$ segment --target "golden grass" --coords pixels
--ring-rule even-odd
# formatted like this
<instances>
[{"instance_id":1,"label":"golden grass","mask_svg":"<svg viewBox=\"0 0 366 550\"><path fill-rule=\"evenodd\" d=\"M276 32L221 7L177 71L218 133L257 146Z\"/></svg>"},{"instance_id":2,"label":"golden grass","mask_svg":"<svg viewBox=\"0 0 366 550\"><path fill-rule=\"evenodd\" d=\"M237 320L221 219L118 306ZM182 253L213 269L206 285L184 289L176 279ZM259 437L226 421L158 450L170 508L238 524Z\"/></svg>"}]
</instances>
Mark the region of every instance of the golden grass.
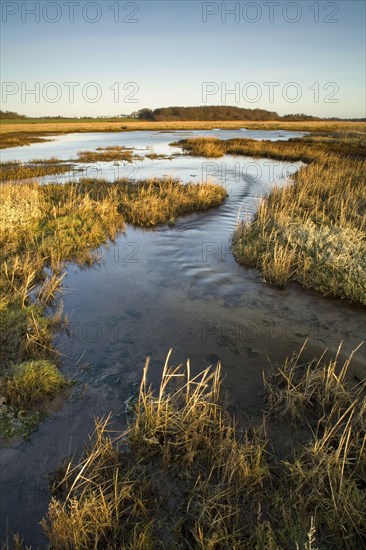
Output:
<instances>
[{"instance_id":1,"label":"golden grass","mask_svg":"<svg viewBox=\"0 0 366 550\"><path fill-rule=\"evenodd\" d=\"M326 351L318 358L311 361L302 361L302 355L305 347L305 343L300 351L295 353L279 367L274 368L270 374L264 375L264 382L267 404L271 414L285 417L297 423L308 422L315 424L318 430L322 427L324 431L334 424L333 418L338 418L346 411L350 411L365 391L366 387L366 378L358 383L351 384L347 378L348 370L354 354L358 349L354 350L341 366L339 360L341 345L335 357L327 361L325 359Z\"/></svg>"},{"instance_id":2,"label":"golden grass","mask_svg":"<svg viewBox=\"0 0 366 550\"><path fill-rule=\"evenodd\" d=\"M220 403L221 367L207 369L192 377L190 364L170 367L168 354L158 391L154 391L147 382L148 360L145 367L134 415L125 433L116 436L108 426L109 418L97 421L96 430L80 461L66 465L54 485L54 494L42 526L54 550L77 548L194 548L206 550L305 548L309 550L342 548L355 550L363 546L366 536L363 520L366 512L366 497L363 488L366 470L365 449L365 399L358 388L355 395L342 377L342 388L350 397L352 405L335 412L339 399L339 385L323 383L336 377L334 361L325 366L319 361L316 367L298 364L298 355L266 381L266 396L276 395L278 384L285 397L270 404L268 420L272 418L273 408L287 416L286 389L282 390L284 373L296 370L298 392L303 401L311 400L315 390L320 406L317 412L321 415L330 407L334 412L323 425L322 433L315 433L306 444L294 449L293 455L288 460L276 460L263 426L240 433ZM312 376L318 367L325 370L324 376ZM287 391L288 401L293 402L292 392Z\"/></svg>"},{"instance_id":3,"label":"golden grass","mask_svg":"<svg viewBox=\"0 0 366 550\"><path fill-rule=\"evenodd\" d=\"M87 194L80 195L75 186L64 186L58 185L42 186L36 183L4 183L2 187L0 206L0 244L2 251L0 294L0 319L2 328L0 339L2 349L0 369L1 393L3 406L0 410L0 432L6 435L24 434L24 425L28 425L27 415L24 415L24 408L28 411L33 408L31 399L23 400L23 396L29 395L24 390L23 380L30 381L29 375L17 376L24 365L35 365L35 369L41 370L46 383L37 387L37 406L41 411L53 394L46 384L47 378L57 393L66 382L61 383L57 376L52 374L57 356L52 344L52 335L60 320L60 311L56 308L53 319L46 316L46 305L57 307L63 275L62 264L64 260L75 258L81 263L92 261L92 253L88 245L97 246L109 237L113 238L117 230L123 228L123 220L116 207L113 192L99 201L91 200ZM48 371L40 368L45 363L38 363L40 359L53 362ZM34 429L34 422L28 428ZM51 268L46 274L45 267ZM40 396L43 392L43 403ZM30 301L30 292L33 296Z\"/></svg>"},{"instance_id":4,"label":"golden grass","mask_svg":"<svg viewBox=\"0 0 366 550\"><path fill-rule=\"evenodd\" d=\"M168 365L168 357L157 396L148 385L146 364L135 416L127 432L120 437L112 438L107 428L107 421L98 421L94 439L80 464L69 464L57 489L63 493L63 499L53 499L43 526L52 546L56 549L109 547L122 548L190 547L199 548L238 548L237 544L246 519L241 516L240 501L250 502L262 485L267 475L264 452L265 442L257 435L240 442L236 437L232 423L218 402L220 386L220 369L207 369L197 376L190 376L190 366L173 368Z\"/></svg>"},{"instance_id":5,"label":"golden grass","mask_svg":"<svg viewBox=\"0 0 366 550\"><path fill-rule=\"evenodd\" d=\"M27 179L43 177L44 176L64 173L69 172L72 168L71 164L61 162L59 159L53 158L45 160L34 160L27 163L15 162L4 162L0 163L0 183L4 182L19 181Z\"/></svg>"},{"instance_id":6,"label":"golden grass","mask_svg":"<svg viewBox=\"0 0 366 550\"><path fill-rule=\"evenodd\" d=\"M56 122L35 123L29 124L25 123L0 125L0 133L17 132L36 132L40 131L68 133L82 131L106 131L121 130L121 126L125 130L162 130L169 129L173 130L198 129L230 128L234 129L238 128L271 129L294 129L297 131L327 131L339 129L348 130L358 129L363 132L365 128L365 123L361 122L357 123L345 121L315 121L293 122L271 121L256 122L254 121L181 121L159 122L138 121L100 122L85 122L80 121L68 123Z\"/></svg>"},{"instance_id":7,"label":"golden grass","mask_svg":"<svg viewBox=\"0 0 366 550\"><path fill-rule=\"evenodd\" d=\"M347 299L366 305L366 177L366 142L364 134L358 131L356 124L351 131L344 132L338 131L330 134L276 142L241 139L221 140L214 138L192 138L176 143L190 154L196 156L219 157L225 154L246 155L257 158L270 158L295 162L300 161L310 163L297 172L289 185L274 188L260 205L255 220L251 223L240 223L233 236L233 252L238 262L256 267L262 270L265 280L282 287L290 281L296 281L306 288L316 290L322 293Z\"/></svg>"},{"instance_id":8,"label":"golden grass","mask_svg":"<svg viewBox=\"0 0 366 550\"><path fill-rule=\"evenodd\" d=\"M321 548L347 548L354 549L364 546L366 539L366 532L364 520L366 512L366 495L364 489L366 470L366 377L360 384L353 384L347 381L347 372L353 353L343 364L339 364L338 352L336 357L327 361L322 357L309 363L301 363L301 350L285 362L283 366L273 372L270 378L264 377L269 414L276 416L280 415L294 423L301 424L307 423L313 430L313 437L306 445L295 450L292 459L284 462L286 482L282 497L286 505L283 516L285 521L294 524L310 513L314 518L319 530Z\"/></svg>"},{"instance_id":9,"label":"golden grass","mask_svg":"<svg viewBox=\"0 0 366 550\"><path fill-rule=\"evenodd\" d=\"M102 162L119 161L123 161L132 162L134 158L139 158L138 156L133 154L133 150L120 146L111 146L106 148L100 148L96 151L81 151L77 153L78 157L78 162Z\"/></svg>"},{"instance_id":10,"label":"golden grass","mask_svg":"<svg viewBox=\"0 0 366 550\"><path fill-rule=\"evenodd\" d=\"M34 133L30 131L26 132L19 132L13 131L10 133L2 131L3 127L4 126L0 125L0 134L1 138L0 143L0 149L10 148L24 146L29 145L33 143L40 143L52 140L46 138L44 133L39 131Z\"/></svg>"},{"instance_id":11,"label":"golden grass","mask_svg":"<svg viewBox=\"0 0 366 550\"><path fill-rule=\"evenodd\" d=\"M233 251L237 261L258 267L262 270L265 279L282 287L290 280L296 281L306 288L316 290L325 295L336 296L366 305L366 242L365 238L366 218L365 202L366 192L366 183L365 176L366 162L362 159L350 159L336 155L324 155L322 159L300 169L293 178L293 183L279 188L275 187L259 207L256 218L251 224L240 223L233 237Z\"/></svg>"},{"instance_id":12,"label":"golden grass","mask_svg":"<svg viewBox=\"0 0 366 550\"><path fill-rule=\"evenodd\" d=\"M133 150L122 146L112 146L104 148L99 148L95 151L78 151L76 159L70 159L66 162L54 157L47 159L34 159L26 163L22 163L17 161L5 162L0 162L0 182L9 182L20 181L33 178L39 178L48 175L52 175L64 173L71 171L75 163L107 162L116 161L120 161L131 162L142 157L133 154Z\"/></svg>"},{"instance_id":13,"label":"golden grass","mask_svg":"<svg viewBox=\"0 0 366 550\"><path fill-rule=\"evenodd\" d=\"M127 183L121 190L121 210L126 221L135 225L150 226L162 223L173 223L178 215L182 215L196 211L202 211L221 204L227 195L223 187L211 183L191 184L181 184L178 180L168 179L152 179L145 182Z\"/></svg>"},{"instance_id":14,"label":"golden grass","mask_svg":"<svg viewBox=\"0 0 366 550\"><path fill-rule=\"evenodd\" d=\"M271 158L283 161L302 161L308 163L315 161L321 162L325 156L332 153L347 156L365 156L366 146L366 132L357 131L355 126L352 130L345 131L321 132L319 136L315 134L309 137L293 138L286 141L274 141L237 138L223 140L213 137L198 137L181 140L171 145L179 146L193 156L213 157L217 158L226 154L231 155L249 156L263 158Z\"/></svg>"},{"instance_id":15,"label":"golden grass","mask_svg":"<svg viewBox=\"0 0 366 550\"><path fill-rule=\"evenodd\" d=\"M48 175L55 175L70 172L77 163L112 162L116 162L120 161L127 162L132 162L136 160L141 160L143 157L134 153L132 149L121 146L112 146L104 148L100 147L95 151L81 151L77 153L77 158L63 161L55 157L48 159L34 159L26 163L17 161L3 162L0 163L0 183L8 182L23 181L28 179L39 178ZM164 158L168 158L164 155L159 155L152 153L146 157L153 159Z\"/></svg>"},{"instance_id":16,"label":"golden grass","mask_svg":"<svg viewBox=\"0 0 366 550\"><path fill-rule=\"evenodd\" d=\"M1 393L7 410L0 408L0 417L5 410L7 419L10 414L17 419L21 413L22 393L20 384L14 384L13 393L19 390L19 399L9 399L10 393L5 391L18 371L19 364L40 359L55 360L55 351L52 345L52 332L60 322L60 309L56 310L53 321L45 316L46 306L58 304L64 273L63 269L65 261L75 261L81 264L93 263L95 257L94 250L109 240L113 240L118 232L124 229L125 220L136 225L149 226L161 223L173 223L179 215L219 205L226 196L226 191L220 186L209 184L192 184L184 185L174 179L150 180L133 183L126 179L111 183L104 180L84 179L77 183L41 185L37 183L5 183L1 185L0 216L0 245L2 249L2 261L0 265L0 320L2 328L0 335L0 379L3 389ZM50 392L43 386L45 402L50 398ZM11 433L8 422L6 422L6 433ZM32 292L32 301L28 298Z\"/></svg>"}]
</instances>

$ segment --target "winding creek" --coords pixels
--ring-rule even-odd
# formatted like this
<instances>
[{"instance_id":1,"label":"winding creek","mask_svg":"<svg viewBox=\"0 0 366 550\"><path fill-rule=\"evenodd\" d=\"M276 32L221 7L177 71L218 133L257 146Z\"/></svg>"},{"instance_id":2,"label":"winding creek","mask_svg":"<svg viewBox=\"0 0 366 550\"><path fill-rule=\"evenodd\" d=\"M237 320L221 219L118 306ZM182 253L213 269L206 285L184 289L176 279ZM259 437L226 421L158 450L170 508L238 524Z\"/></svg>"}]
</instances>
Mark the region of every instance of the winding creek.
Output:
<instances>
[{"instance_id":1,"label":"winding creek","mask_svg":"<svg viewBox=\"0 0 366 550\"><path fill-rule=\"evenodd\" d=\"M172 176L185 181L211 181L224 184L229 195L221 207L179 218L174 226L159 226L149 231L128 225L112 245L99 250L99 261L88 269L69 264L64 282L64 310L70 321L69 330L55 336L55 345L63 355L62 371L77 382L66 399L55 403L51 414L26 441L13 441L1 449L1 532L19 532L28 544L45 549L46 542L38 523L46 512L49 499L49 475L54 472L62 459L80 451L93 427L95 416L104 416L112 411L115 428L123 429L126 422L126 401L135 394L146 356L151 356L150 375L152 382L158 381L161 366L169 349L173 347L172 362L176 363L191 359L192 370L198 372L211 363L222 362L224 382L233 410L243 421L260 415L260 392L262 388L262 370L275 361L281 361L308 338L307 355L319 355L326 347L335 352L343 339L343 353L350 353L365 337L365 314L363 308L338 300L322 297L292 285L281 291L265 283L258 271L237 265L230 251L230 239L238 219L253 216L259 201L275 183L283 184L298 167L275 161L226 156L219 159L196 158L182 155L179 149L169 147L169 143L199 134L223 138L246 137L257 139L288 139L302 134L280 131L215 131L169 132L136 132L73 134L55 137L55 141L1 151L1 161L56 157L63 159L75 158L77 152L115 145L132 146L141 157L150 153L169 155L173 158L142 159L129 164L100 163L86 166L82 175L98 175L112 180L116 175L138 178ZM366 374L365 347L355 356L354 373L358 376ZM46 177L45 181L65 181L70 175ZM81 172L75 172L72 177L80 177Z\"/></svg>"}]
</instances>

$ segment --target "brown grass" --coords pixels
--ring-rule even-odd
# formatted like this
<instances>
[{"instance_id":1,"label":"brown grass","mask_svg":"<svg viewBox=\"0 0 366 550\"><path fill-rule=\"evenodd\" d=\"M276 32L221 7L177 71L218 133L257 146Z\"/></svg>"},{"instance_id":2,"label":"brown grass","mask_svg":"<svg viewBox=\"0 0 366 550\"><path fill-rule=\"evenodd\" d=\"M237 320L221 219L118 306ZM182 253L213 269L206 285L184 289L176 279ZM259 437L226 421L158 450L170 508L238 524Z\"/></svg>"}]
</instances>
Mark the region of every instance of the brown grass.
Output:
<instances>
[{"instance_id":1,"label":"brown grass","mask_svg":"<svg viewBox=\"0 0 366 550\"><path fill-rule=\"evenodd\" d=\"M42 159L33 160L27 163L15 162L6 162L0 163L0 182L11 182L34 178L37 178L49 175L59 174L69 172L72 168L71 164L61 162L58 158L54 158L41 160Z\"/></svg>"},{"instance_id":2,"label":"brown grass","mask_svg":"<svg viewBox=\"0 0 366 550\"><path fill-rule=\"evenodd\" d=\"M174 130L185 129L243 128L243 127L257 129L294 129L298 131L333 131L338 129L349 130L358 129L363 132L365 128L365 123L361 122L357 123L345 121L321 121L289 122L265 121L261 122L247 121L182 121L160 122L137 121L109 122L85 122L79 121L70 123L54 122L35 123L29 124L25 123L0 125L0 133L17 132L34 132L43 131L67 133L81 131L106 131L121 130L122 125L124 130L135 130L142 129L161 130L170 129Z\"/></svg>"},{"instance_id":3,"label":"brown grass","mask_svg":"<svg viewBox=\"0 0 366 550\"><path fill-rule=\"evenodd\" d=\"M207 183L182 185L178 180L168 178L164 180L154 179L144 182L128 183L121 187L121 210L127 222L137 225L150 226L160 223L174 223L177 216L196 211L201 211L211 207L220 205L226 196L226 191L219 185Z\"/></svg>"},{"instance_id":4,"label":"brown grass","mask_svg":"<svg viewBox=\"0 0 366 550\"><path fill-rule=\"evenodd\" d=\"M315 134L309 137L295 138L285 141L273 141L238 138L223 140L211 137L198 137L181 140L171 145L179 146L193 156L213 157L217 158L226 154L230 155L249 156L257 158L270 158L285 161L301 161L308 163L315 161L321 162L328 154L357 157L364 157L366 153L366 137L364 132L357 131L355 126L352 131L336 131L332 133L325 133Z\"/></svg>"},{"instance_id":5,"label":"brown grass","mask_svg":"<svg viewBox=\"0 0 366 550\"><path fill-rule=\"evenodd\" d=\"M0 143L0 149L10 148L24 146L29 145L33 143L40 143L48 141L51 141L51 139L47 139L46 134L40 131L36 132L29 130L25 132L17 132L16 127L13 127L11 132L4 131L2 125L0 125L0 134L1 138Z\"/></svg>"},{"instance_id":6,"label":"brown grass","mask_svg":"<svg viewBox=\"0 0 366 550\"><path fill-rule=\"evenodd\" d=\"M63 499L52 499L47 517L42 523L54 549L107 547L130 548L182 547L209 548L238 548L238 541L245 524L245 519L241 514L240 501L248 503L256 496L268 474L265 463L264 442L257 434L239 443L231 421L218 403L220 384L220 370L207 369L197 376L190 376L190 368L170 368L167 358L158 395L147 384L147 364L145 369L135 416L126 434L112 439L107 429L107 422L99 421L91 446L79 464L69 464L57 490L63 492Z\"/></svg>"},{"instance_id":7,"label":"brown grass","mask_svg":"<svg viewBox=\"0 0 366 550\"><path fill-rule=\"evenodd\" d=\"M302 349L273 372L271 377L265 377L266 396L270 414L274 417L282 416L294 425L305 424L310 426L314 435L306 445L294 450L292 459L284 462L286 480L282 493L286 508L283 513L284 521L295 525L309 514L313 516L318 527L320 547L354 549L365 546L366 538L364 519L366 512L366 497L364 489L366 470L366 378L358 384L347 381L347 372L353 354L341 365L338 355L325 362L324 356L309 362L301 362Z\"/></svg>"},{"instance_id":8,"label":"brown grass","mask_svg":"<svg viewBox=\"0 0 366 550\"><path fill-rule=\"evenodd\" d=\"M366 470L365 449L365 394L347 385L343 377L347 367L341 369L341 381L336 380L334 362L300 365L296 356L265 382L268 399L280 389L283 397L270 402L268 421L277 413L285 415L296 406L291 385L287 385L287 373L296 371L296 385L301 401L310 403L314 394L319 405L317 412L323 421L321 432L314 433L310 440L297 448L289 459L279 462L271 452L270 442L266 436L264 426L241 433L220 404L220 367L207 369L193 377L190 365L174 367L169 366L169 353L164 367L160 387L156 392L147 384L148 360L145 367L135 413L125 433L117 435L108 428L109 419L97 421L96 431L81 460L67 465L54 486L54 496L42 525L54 550L77 548L194 548L206 550L305 548L309 550L342 548L353 550L363 547L366 537L363 518L366 512L366 498L363 488ZM336 411L342 393L349 395L351 405L346 404ZM329 408L334 412L325 420L323 412ZM317 368L324 370L324 375L316 375Z\"/></svg>"},{"instance_id":9,"label":"brown grass","mask_svg":"<svg viewBox=\"0 0 366 550\"><path fill-rule=\"evenodd\" d=\"M133 154L133 150L125 147L119 146L112 146L105 148L100 148L96 151L81 151L77 153L78 157L78 162L84 162L82 163L93 162L100 162L123 161L132 162L135 158L139 158L138 156Z\"/></svg>"}]
</instances>

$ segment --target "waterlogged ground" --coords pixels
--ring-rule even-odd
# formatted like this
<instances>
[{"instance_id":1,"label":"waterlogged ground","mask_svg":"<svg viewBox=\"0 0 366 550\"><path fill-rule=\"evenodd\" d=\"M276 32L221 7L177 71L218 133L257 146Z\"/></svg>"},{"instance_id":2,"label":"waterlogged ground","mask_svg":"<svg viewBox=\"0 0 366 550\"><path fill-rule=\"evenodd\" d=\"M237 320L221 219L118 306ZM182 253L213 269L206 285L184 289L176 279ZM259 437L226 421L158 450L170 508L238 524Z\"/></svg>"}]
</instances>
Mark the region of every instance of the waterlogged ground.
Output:
<instances>
[{"instance_id":1,"label":"waterlogged ground","mask_svg":"<svg viewBox=\"0 0 366 550\"><path fill-rule=\"evenodd\" d=\"M72 172L56 176L47 176L42 180L46 182L76 180L82 177L101 177L111 180L122 177L144 178L151 177L160 177L167 175L178 178L184 181L209 181L214 176L219 177L220 181L224 181L226 174L226 159L221 157L218 161L207 159L198 159L182 156L180 148L170 147L170 143L183 139L198 136L208 136L226 139L241 137L256 139L282 140L305 135L298 132L270 131L243 130L231 130L164 132L139 131L133 132L110 133L70 134L53 137L54 141L42 143L0 151L0 158L2 162L16 161L26 162L36 159L48 159L55 157L62 161L76 159L78 151L93 151L100 147L106 148L112 146L121 145L134 149L134 153L140 157L132 162L96 162L85 164L76 164ZM259 166L250 159L243 160L238 158L236 163L231 161L232 167L236 172L236 178L249 176L260 177ZM169 162L165 159L155 159L143 158L152 154L169 156ZM283 167L285 171L293 169L293 165L289 164ZM270 175L270 170L266 167L266 172Z\"/></svg>"},{"instance_id":2,"label":"waterlogged ground","mask_svg":"<svg viewBox=\"0 0 366 550\"><path fill-rule=\"evenodd\" d=\"M222 207L179 219L174 227L161 226L149 231L128 226L111 247L99 249L99 264L84 270L70 264L65 281L64 308L70 319L68 331L57 336L56 344L63 356L63 371L77 382L66 400L55 403L52 414L27 441L14 441L1 450L1 532L18 531L28 544L45 548L46 542L37 523L45 513L49 500L49 477L63 458L79 451L92 429L94 416L104 416L112 411L116 428L124 428L129 399L136 394L146 356L151 356L150 379L156 383L168 349L173 348L172 362L177 363L190 358L193 372L221 359L225 379L224 387L231 402L231 407L242 423L260 417L262 371L270 362L281 361L309 337L308 356L314 356L328 347L335 352L342 339L345 354L355 348L364 338L364 309L337 300L326 299L293 285L281 291L265 284L257 270L243 268L235 262L230 251L230 237L239 218L253 216L261 196L268 192L274 181L281 184L297 167L274 161L227 157L209 163L209 159L174 156L173 160L165 159L139 161L135 177L172 175L186 181L200 181L206 177L227 187L229 195ZM79 134L57 137L57 141L2 152L2 160L58 157L63 159L74 158L78 150L93 150L100 146L123 145L137 148L139 154L150 153L176 155L180 150L168 148L170 142L193 135L218 135L224 139L244 134L257 139L285 139L299 135L282 132L213 131L164 133L132 132L121 134ZM365 349L357 354L352 373L359 378L365 376ZM103 177L113 178L113 162L101 167Z\"/></svg>"}]
</instances>

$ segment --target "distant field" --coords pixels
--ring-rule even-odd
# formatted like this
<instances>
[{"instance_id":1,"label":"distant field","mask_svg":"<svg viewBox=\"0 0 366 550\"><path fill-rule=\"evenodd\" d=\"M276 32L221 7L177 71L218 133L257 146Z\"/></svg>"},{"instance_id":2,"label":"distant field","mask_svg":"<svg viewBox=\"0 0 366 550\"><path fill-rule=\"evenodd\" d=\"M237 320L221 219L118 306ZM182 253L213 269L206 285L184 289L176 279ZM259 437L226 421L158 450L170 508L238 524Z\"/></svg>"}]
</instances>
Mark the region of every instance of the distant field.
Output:
<instances>
[{"instance_id":1,"label":"distant field","mask_svg":"<svg viewBox=\"0 0 366 550\"><path fill-rule=\"evenodd\" d=\"M366 123L360 122L327 121L293 122L271 121L265 122L243 121L166 121L160 122L140 121L133 119L106 120L102 119L96 120L90 119L79 120L69 119L60 120L38 119L30 119L25 122L21 120L2 120L0 127L0 133L5 134L19 132L23 132L52 133L86 132L97 131L103 132L108 131L133 130L163 130L196 129L211 129L216 128L233 129L246 127L252 129L278 129L300 131L326 131L338 129L356 131L365 131Z\"/></svg>"}]
</instances>

